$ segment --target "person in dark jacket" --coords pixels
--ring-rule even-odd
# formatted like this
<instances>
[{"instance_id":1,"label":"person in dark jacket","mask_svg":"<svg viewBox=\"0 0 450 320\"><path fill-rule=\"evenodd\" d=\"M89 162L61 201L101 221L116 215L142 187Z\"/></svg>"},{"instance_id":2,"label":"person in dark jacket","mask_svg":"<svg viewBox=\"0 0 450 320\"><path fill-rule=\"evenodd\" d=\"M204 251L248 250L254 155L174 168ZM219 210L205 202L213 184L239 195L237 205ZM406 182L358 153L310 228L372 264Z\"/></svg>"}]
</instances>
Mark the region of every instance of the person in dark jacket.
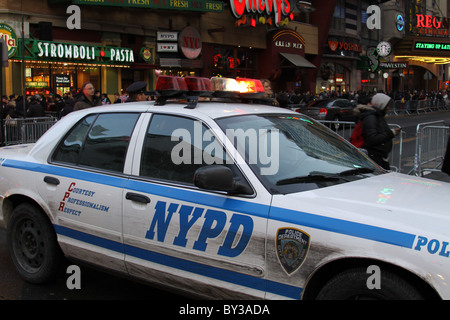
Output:
<instances>
[{"instance_id":1,"label":"person in dark jacket","mask_svg":"<svg viewBox=\"0 0 450 320\"><path fill-rule=\"evenodd\" d=\"M75 111L83 109L98 106L102 105L101 104L101 100L95 94L95 89L92 83L91 82L87 82L85 83L84 83L80 90L80 95L78 99L75 103L73 110Z\"/></svg>"},{"instance_id":2,"label":"person in dark jacket","mask_svg":"<svg viewBox=\"0 0 450 320\"><path fill-rule=\"evenodd\" d=\"M366 149L370 158L384 169L390 170L390 166L388 160L388 156L392 149L393 144L392 139L400 133L400 129L390 129L385 119L389 107L388 105L391 99L390 97L382 93L378 93L373 96L370 103L364 106L359 106L360 113L359 118L362 123L362 127L364 142L364 149Z\"/></svg>"},{"instance_id":3,"label":"person in dark jacket","mask_svg":"<svg viewBox=\"0 0 450 320\"><path fill-rule=\"evenodd\" d=\"M45 107L42 105L40 96L38 95L33 95L30 100L30 105L28 109L27 108L27 112L26 116L29 117L33 118L38 117L45 117Z\"/></svg>"}]
</instances>

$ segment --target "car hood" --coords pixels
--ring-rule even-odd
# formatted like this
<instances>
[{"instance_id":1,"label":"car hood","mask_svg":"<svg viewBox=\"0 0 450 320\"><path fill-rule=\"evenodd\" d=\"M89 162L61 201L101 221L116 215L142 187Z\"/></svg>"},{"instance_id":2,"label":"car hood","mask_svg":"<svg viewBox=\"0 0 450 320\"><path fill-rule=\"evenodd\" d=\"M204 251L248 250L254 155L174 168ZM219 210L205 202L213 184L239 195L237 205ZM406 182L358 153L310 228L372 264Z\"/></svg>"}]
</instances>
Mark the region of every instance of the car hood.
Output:
<instances>
[{"instance_id":1,"label":"car hood","mask_svg":"<svg viewBox=\"0 0 450 320\"><path fill-rule=\"evenodd\" d=\"M450 183L396 173L389 173L330 187L292 194L274 196L272 213L279 218L290 216L286 221L327 230L335 228L347 230L350 235L353 231L364 234L374 232L389 232L393 230L412 235L422 234L426 236L439 235L447 239L450 226ZM408 239L413 242L414 237Z\"/></svg>"}]
</instances>

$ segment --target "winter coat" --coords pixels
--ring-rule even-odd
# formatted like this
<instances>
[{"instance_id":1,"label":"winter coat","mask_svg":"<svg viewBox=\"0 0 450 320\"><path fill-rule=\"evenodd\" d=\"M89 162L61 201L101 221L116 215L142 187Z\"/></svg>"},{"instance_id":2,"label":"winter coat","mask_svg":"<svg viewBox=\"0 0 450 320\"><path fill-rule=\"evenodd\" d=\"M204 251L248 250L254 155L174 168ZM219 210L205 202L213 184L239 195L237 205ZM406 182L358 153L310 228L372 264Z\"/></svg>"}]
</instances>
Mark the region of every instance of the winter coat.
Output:
<instances>
[{"instance_id":1,"label":"winter coat","mask_svg":"<svg viewBox=\"0 0 450 320\"><path fill-rule=\"evenodd\" d=\"M385 112L369 104L370 105L360 105L355 109L355 113L359 115L359 119L362 123L364 143L364 148L368 151L369 155L374 154L382 157L387 158L392 148L392 140L395 136L393 132L389 127L385 119Z\"/></svg>"},{"instance_id":2,"label":"winter coat","mask_svg":"<svg viewBox=\"0 0 450 320\"><path fill-rule=\"evenodd\" d=\"M32 102L27 111L27 117L45 117L45 109L43 105L41 103L37 102Z\"/></svg>"},{"instance_id":3,"label":"winter coat","mask_svg":"<svg viewBox=\"0 0 450 320\"><path fill-rule=\"evenodd\" d=\"M102 105L100 99L99 99L95 96L92 97L93 101L89 101L87 97L83 94L81 94L79 99L75 102L73 110L75 111L96 106L98 106Z\"/></svg>"}]
</instances>

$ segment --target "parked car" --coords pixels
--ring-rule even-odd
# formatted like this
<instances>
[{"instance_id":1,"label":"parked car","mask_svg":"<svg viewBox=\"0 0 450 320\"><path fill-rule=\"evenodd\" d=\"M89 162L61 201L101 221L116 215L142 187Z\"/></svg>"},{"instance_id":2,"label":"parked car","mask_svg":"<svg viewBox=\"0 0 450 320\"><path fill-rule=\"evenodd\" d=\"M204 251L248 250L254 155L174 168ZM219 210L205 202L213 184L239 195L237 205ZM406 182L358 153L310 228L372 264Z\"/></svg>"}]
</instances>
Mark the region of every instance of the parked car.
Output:
<instances>
[{"instance_id":1,"label":"parked car","mask_svg":"<svg viewBox=\"0 0 450 320\"><path fill-rule=\"evenodd\" d=\"M357 106L354 103L347 99L337 98L339 99L333 99L317 100L310 103L305 106L298 108L296 111L309 116L313 118L318 120L339 121L351 121L356 122L357 118L352 110ZM334 124L330 126L336 129Z\"/></svg>"}]
</instances>

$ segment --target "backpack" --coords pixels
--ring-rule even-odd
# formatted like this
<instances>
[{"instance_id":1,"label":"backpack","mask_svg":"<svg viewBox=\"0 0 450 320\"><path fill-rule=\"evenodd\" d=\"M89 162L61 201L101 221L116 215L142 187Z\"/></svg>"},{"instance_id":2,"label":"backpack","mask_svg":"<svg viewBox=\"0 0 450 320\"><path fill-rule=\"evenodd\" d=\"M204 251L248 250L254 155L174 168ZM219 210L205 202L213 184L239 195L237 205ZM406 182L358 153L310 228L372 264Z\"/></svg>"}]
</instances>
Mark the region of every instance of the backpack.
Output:
<instances>
[{"instance_id":1,"label":"backpack","mask_svg":"<svg viewBox=\"0 0 450 320\"><path fill-rule=\"evenodd\" d=\"M350 138L350 142L356 147L359 148L363 148L364 146L364 139L362 133L363 133L362 122L363 121L361 121L357 123L353 130L352 134Z\"/></svg>"}]
</instances>

